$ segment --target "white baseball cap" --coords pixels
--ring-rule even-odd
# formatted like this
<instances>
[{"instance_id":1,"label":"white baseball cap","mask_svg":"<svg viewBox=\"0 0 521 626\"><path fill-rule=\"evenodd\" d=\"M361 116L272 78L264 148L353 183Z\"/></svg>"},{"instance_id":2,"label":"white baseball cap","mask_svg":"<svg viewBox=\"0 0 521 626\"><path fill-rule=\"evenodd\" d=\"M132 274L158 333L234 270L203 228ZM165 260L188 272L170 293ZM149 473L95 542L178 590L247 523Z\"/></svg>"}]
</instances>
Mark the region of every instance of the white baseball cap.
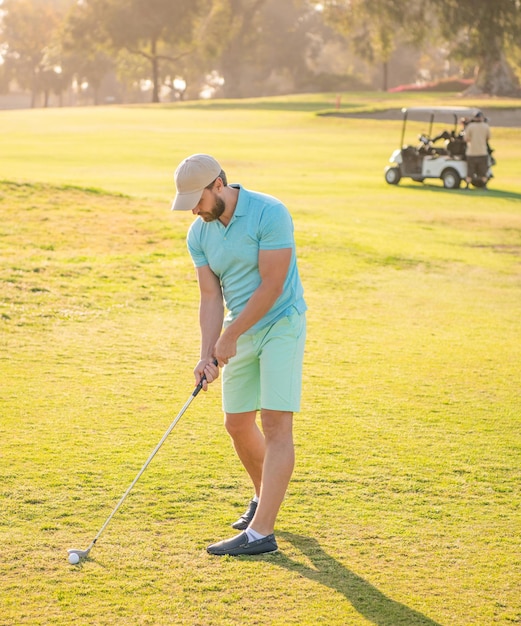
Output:
<instances>
[{"instance_id":1,"label":"white baseball cap","mask_svg":"<svg viewBox=\"0 0 521 626\"><path fill-rule=\"evenodd\" d=\"M176 196L172 205L171 210L185 211L194 209L200 200L204 189L218 177L221 171L221 167L217 161L209 155L205 154L195 154L186 158L180 163L175 172L174 177L176 188Z\"/></svg>"}]
</instances>

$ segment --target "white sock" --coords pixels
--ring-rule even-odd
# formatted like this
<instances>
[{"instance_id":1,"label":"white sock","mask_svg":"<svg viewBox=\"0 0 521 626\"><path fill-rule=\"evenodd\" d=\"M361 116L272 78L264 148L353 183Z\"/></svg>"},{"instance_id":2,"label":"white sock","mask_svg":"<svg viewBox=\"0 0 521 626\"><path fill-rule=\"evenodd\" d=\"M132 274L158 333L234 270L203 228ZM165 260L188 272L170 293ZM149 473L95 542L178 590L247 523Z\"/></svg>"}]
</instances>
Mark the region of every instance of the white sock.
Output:
<instances>
[{"instance_id":1,"label":"white sock","mask_svg":"<svg viewBox=\"0 0 521 626\"><path fill-rule=\"evenodd\" d=\"M255 502L258 503L259 501L259 497L255 494L253 498L251 499Z\"/></svg>"},{"instance_id":2,"label":"white sock","mask_svg":"<svg viewBox=\"0 0 521 626\"><path fill-rule=\"evenodd\" d=\"M245 531L247 534L249 542L256 541L261 539L265 537L267 535L263 535L254 530L249 527Z\"/></svg>"}]
</instances>

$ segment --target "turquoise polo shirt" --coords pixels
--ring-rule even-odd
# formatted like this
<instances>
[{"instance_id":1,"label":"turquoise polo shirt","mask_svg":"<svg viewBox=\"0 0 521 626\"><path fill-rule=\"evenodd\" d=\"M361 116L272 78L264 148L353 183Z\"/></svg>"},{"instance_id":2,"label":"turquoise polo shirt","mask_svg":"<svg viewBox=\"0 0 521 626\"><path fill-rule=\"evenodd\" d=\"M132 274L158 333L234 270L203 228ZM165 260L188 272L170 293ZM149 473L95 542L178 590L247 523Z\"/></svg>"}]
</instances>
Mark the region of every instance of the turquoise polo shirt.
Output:
<instances>
[{"instance_id":1,"label":"turquoise polo shirt","mask_svg":"<svg viewBox=\"0 0 521 626\"><path fill-rule=\"evenodd\" d=\"M220 280L225 305L228 311L225 320L225 326L233 321L245 307L250 298L261 282L258 265L259 250L273 250L291 248L292 252L290 264L282 293L268 312L259 322L249 329L246 334L252 334L294 312L302 313L307 309L303 296L303 289L297 268L293 222L288 210L279 200L266 194L250 191L239 185L230 185L239 189L237 205L231 220L226 227L218 220L207 223L199 217L193 222L188 232L187 243L189 252L196 267L207 265Z\"/></svg>"}]
</instances>

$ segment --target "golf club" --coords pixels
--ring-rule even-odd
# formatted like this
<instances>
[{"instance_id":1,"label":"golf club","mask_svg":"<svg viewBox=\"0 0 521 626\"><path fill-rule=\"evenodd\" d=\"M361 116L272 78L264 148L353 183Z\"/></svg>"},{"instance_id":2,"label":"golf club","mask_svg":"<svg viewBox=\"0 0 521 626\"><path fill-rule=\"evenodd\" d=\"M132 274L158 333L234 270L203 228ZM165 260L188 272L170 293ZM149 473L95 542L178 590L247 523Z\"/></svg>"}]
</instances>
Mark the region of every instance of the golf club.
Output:
<instances>
[{"instance_id":1,"label":"golf club","mask_svg":"<svg viewBox=\"0 0 521 626\"><path fill-rule=\"evenodd\" d=\"M190 396L157 445L154 449L145 463L119 501L87 549L83 550L74 548L68 549L69 558L69 562L76 563L81 559L87 557L101 535L124 501L165 441L185 412L193 400L203 388L203 383L206 378L203 374L203 377ZM77 560L71 555L77 555ZM213 364L218 365L215 359Z\"/></svg>"}]
</instances>

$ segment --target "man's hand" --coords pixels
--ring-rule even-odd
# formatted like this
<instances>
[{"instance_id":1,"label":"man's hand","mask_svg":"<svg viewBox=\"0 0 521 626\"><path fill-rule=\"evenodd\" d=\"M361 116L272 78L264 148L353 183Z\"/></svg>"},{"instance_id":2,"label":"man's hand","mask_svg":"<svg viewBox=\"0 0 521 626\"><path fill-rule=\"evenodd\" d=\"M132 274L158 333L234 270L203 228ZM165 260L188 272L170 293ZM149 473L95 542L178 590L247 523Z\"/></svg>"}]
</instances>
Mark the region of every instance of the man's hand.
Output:
<instances>
[{"instance_id":1,"label":"man's hand","mask_svg":"<svg viewBox=\"0 0 521 626\"><path fill-rule=\"evenodd\" d=\"M237 339L230 331L230 329L226 329L222 334L216 343L214 349L214 355L218 362L220 367L228 363L229 359L236 355Z\"/></svg>"},{"instance_id":2,"label":"man's hand","mask_svg":"<svg viewBox=\"0 0 521 626\"><path fill-rule=\"evenodd\" d=\"M204 375L203 385L202 387L203 391L207 391L209 382L210 384L219 377L219 368L214 359L209 358L207 359L201 359L194 370L194 374L196 382L196 386L200 383Z\"/></svg>"}]
</instances>

